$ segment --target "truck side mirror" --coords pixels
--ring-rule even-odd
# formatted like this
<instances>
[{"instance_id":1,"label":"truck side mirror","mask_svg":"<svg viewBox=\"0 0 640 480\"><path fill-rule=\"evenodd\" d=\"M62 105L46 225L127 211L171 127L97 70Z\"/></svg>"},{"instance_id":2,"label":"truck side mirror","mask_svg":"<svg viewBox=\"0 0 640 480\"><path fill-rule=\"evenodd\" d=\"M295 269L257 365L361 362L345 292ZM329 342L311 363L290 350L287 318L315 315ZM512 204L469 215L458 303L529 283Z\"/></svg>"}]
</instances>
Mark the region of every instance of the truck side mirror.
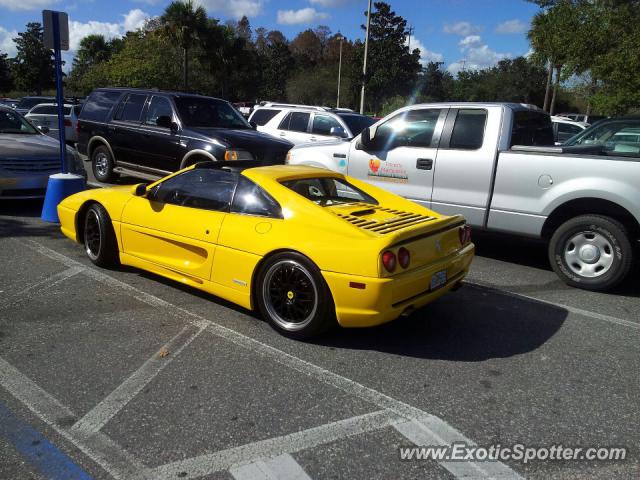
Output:
<instances>
[{"instance_id":1,"label":"truck side mirror","mask_svg":"<svg viewBox=\"0 0 640 480\"><path fill-rule=\"evenodd\" d=\"M359 150L365 150L370 149L372 145L371 132L368 126L367 128L363 129L360 135L360 138L354 147Z\"/></svg>"}]
</instances>

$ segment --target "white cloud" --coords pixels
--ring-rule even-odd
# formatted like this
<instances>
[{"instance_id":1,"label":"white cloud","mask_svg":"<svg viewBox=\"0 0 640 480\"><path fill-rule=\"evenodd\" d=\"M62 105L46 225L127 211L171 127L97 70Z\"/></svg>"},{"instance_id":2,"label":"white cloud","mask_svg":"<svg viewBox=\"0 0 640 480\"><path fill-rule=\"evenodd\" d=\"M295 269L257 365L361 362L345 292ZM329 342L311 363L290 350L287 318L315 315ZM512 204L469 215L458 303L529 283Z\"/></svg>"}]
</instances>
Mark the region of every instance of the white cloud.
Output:
<instances>
[{"instance_id":1,"label":"white cloud","mask_svg":"<svg viewBox=\"0 0 640 480\"><path fill-rule=\"evenodd\" d=\"M467 21L461 21L451 24L446 23L443 28L444 33L462 36L467 36L479 33L482 31L482 26L474 25Z\"/></svg>"},{"instance_id":2,"label":"white cloud","mask_svg":"<svg viewBox=\"0 0 640 480\"><path fill-rule=\"evenodd\" d=\"M245 15L250 18L260 15L262 12L264 4L264 0L196 0L197 3L201 5L210 13L218 12L233 18L238 19Z\"/></svg>"},{"instance_id":3,"label":"white cloud","mask_svg":"<svg viewBox=\"0 0 640 480\"><path fill-rule=\"evenodd\" d=\"M123 15L124 19L123 24L125 31L134 31L139 29L143 27L147 19L149 19L149 15L145 12L139 9L134 9Z\"/></svg>"},{"instance_id":4,"label":"white cloud","mask_svg":"<svg viewBox=\"0 0 640 480\"><path fill-rule=\"evenodd\" d=\"M57 0L0 0L0 7L6 8L10 10L40 10L53 4L57 2Z\"/></svg>"},{"instance_id":5,"label":"white cloud","mask_svg":"<svg viewBox=\"0 0 640 480\"><path fill-rule=\"evenodd\" d=\"M524 33L527 29L527 25L523 22L517 19L509 20L501 23L496 26L496 32L502 34L515 34Z\"/></svg>"},{"instance_id":6,"label":"white cloud","mask_svg":"<svg viewBox=\"0 0 640 480\"><path fill-rule=\"evenodd\" d=\"M327 19L330 16L324 12L318 12L313 8L309 7L298 10L279 10L277 13L277 24L287 25L308 24Z\"/></svg>"},{"instance_id":7,"label":"white cloud","mask_svg":"<svg viewBox=\"0 0 640 480\"><path fill-rule=\"evenodd\" d=\"M444 59L443 55L440 53L433 52L429 50L424 46L420 40L412 36L410 46L411 52L415 49L420 49L420 62L424 65L430 62L442 62ZM408 43L408 40L404 43Z\"/></svg>"},{"instance_id":8,"label":"white cloud","mask_svg":"<svg viewBox=\"0 0 640 480\"><path fill-rule=\"evenodd\" d=\"M0 52L7 53L9 57L15 56L16 52L16 46L13 40L13 38L17 37L18 32L15 30L10 31L0 26Z\"/></svg>"},{"instance_id":9,"label":"white cloud","mask_svg":"<svg viewBox=\"0 0 640 480\"><path fill-rule=\"evenodd\" d=\"M488 68L493 66L503 59L512 57L512 53L503 53L492 50L487 44L483 42L480 36L476 35L470 35L459 41L460 50L463 55L463 59L456 62L452 63L447 67L448 71L455 75L462 70L476 70Z\"/></svg>"},{"instance_id":10,"label":"white cloud","mask_svg":"<svg viewBox=\"0 0 640 480\"><path fill-rule=\"evenodd\" d=\"M311 4L315 4L325 8L334 7L340 7L345 5L349 3L353 3L354 0L309 0Z\"/></svg>"}]
</instances>

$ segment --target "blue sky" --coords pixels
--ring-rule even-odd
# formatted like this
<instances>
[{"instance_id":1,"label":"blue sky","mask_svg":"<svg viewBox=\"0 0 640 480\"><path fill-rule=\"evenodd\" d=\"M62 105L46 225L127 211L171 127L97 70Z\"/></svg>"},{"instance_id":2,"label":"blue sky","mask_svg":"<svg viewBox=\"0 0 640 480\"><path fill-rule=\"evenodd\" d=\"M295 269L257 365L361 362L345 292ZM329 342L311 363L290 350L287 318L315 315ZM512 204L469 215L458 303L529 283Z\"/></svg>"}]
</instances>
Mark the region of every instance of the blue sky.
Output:
<instances>
[{"instance_id":1,"label":"blue sky","mask_svg":"<svg viewBox=\"0 0 640 480\"><path fill-rule=\"evenodd\" d=\"M405 18L415 30L411 40L412 47L420 48L423 60L443 61L450 71L455 72L463 68L481 68L493 65L501 59L526 54L530 49L526 36L532 16L539 10L535 5L523 0L389 0L393 10ZM69 12L71 49L76 48L81 38L89 33L101 33L108 37L120 35L126 31L141 26L146 18L160 15L169 0L0 0L0 50L14 55L15 49L12 39L29 21L41 21L41 9L53 9ZM225 21L247 15L253 28L280 29L287 37L292 38L300 31L322 24L351 38L364 38L360 25L364 23L367 0L196 0L206 8L209 16Z\"/></svg>"}]
</instances>

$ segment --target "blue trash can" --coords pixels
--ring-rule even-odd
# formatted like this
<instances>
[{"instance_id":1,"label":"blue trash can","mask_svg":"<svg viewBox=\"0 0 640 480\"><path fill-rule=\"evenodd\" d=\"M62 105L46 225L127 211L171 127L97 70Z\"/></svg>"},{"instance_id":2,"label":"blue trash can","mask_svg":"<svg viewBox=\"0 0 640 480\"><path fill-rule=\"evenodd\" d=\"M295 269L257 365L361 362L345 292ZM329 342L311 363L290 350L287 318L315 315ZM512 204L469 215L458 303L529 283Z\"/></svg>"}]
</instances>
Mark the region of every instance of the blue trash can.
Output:
<instances>
[{"instance_id":1,"label":"blue trash can","mask_svg":"<svg viewBox=\"0 0 640 480\"><path fill-rule=\"evenodd\" d=\"M59 223L59 219L57 211L58 204L65 198L75 193L85 190L85 178L79 175L67 173L58 173L50 176L48 182L41 218L43 221L55 223Z\"/></svg>"}]
</instances>

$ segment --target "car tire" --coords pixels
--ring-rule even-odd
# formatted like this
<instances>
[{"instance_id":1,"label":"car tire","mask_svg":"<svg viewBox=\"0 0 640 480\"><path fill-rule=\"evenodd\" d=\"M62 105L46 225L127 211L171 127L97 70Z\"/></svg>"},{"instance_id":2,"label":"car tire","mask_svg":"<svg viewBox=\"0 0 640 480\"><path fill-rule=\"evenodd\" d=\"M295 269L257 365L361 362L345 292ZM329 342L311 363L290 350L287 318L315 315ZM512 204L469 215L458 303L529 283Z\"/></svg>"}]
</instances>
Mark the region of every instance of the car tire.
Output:
<instances>
[{"instance_id":1,"label":"car tire","mask_svg":"<svg viewBox=\"0 0 640 480\"><path fill-rule=\"evenodd\" d=\"M293 252L275 254L262 265L255 286L255 297L259 311L274 329L288 337L298 339L307 339L325 332L336 324L335 309L331 293L318 268L303 255Z\"/></svg>"},{"instance_id":2,"label":"car tire","mask_svg":"<svg viewBox=\"0 0 640 480\"><path fill-rule=\"evenodd\" d=\"M113 172L114 165L114 160L108 147L102 145L97 147L93 150L91 159L93 174L97 181L105 183L112 183L118 178L117 174Z\"/></svg>"},{"instance_id":3,"label":"car tire","mask_svg":"<svg viewBox=\"0 0 640 480\"><path fill-rule=\"evenodd\" d=\"M626 228L618 221L609 217L598 215L584 215L565 221L554 233L549 244L548 252L551 265L558 276L567 284L574 287L595 291L603 291L611 289L621 283L628 274L632 266L634 253Z\"/></svg>"},{"instance_id":4,"label":"car tire","mask_svg":"<svg viewBox=\"0 0 640 480\"><path fill-rule=\"evenodd\" d=\"M119 265L119 255L117 242L113 226L107 211L101 204L93 204L86 210L83 221L83 243L85 248L85 252L91 261L96 265L102 267L113 267Z\"/></svg>"}]
</instances>

